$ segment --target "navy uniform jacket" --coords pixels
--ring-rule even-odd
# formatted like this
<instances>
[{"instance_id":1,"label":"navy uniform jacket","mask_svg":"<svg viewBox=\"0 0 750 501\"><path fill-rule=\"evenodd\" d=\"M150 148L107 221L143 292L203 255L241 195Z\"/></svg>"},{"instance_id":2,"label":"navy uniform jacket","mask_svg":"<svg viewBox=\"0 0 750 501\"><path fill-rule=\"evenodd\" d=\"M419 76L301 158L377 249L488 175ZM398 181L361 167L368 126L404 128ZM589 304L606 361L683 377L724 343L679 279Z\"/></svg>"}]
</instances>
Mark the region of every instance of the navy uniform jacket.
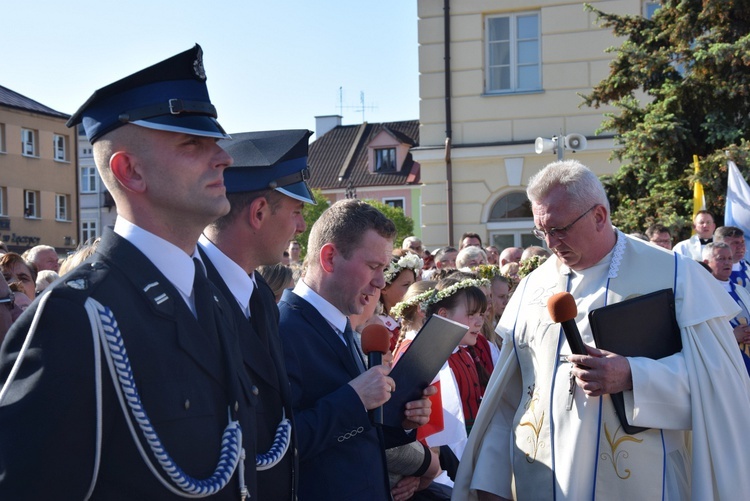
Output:
<instances>
[{"instance_id":1,"label":"navy uniform jacket","mask_svg":"<svg viewBox=\"0 0 750 501\"><path fill-rule=\"evenodd\" d=\"M281 343L278 330L279 314L273 292L259 273L253 272L257 285L250 303L251 311L251 320L246 319L236 300L216 269L202 250L200 251L210 279L229 301L238 327L242 357L245 366L255 386L254 394L257 390L258 402L256 406L257 430L256 442L258 451L262 453L267 452L273 442L277 426L282 418L282 408L287 416L292 421L291 391L285 368ZM257 482L258 500L263 501L280 501L294 499L296 488L296 435L293 423L292 430L292 442L282 461L270 469L257 472Z\"/></svg>"},{"instance_id":2,"label":"navy uniform jacket","mask_svg":"<svg viewBox=\"0 0 750 501\"><path fill-rule=\"evenodd\" d=\"M254 436L255 416L252 384L240 365L235 328L229 316L214 310L220 330L233 354L223 356L216 336L209 336L201 327L179 293L140 251L112 231L107 229L94 256L53 286L30 350L0 410L0 500L83 499L91 481L94 464L96 430L94 356L90 322L83 305L88 295L111 308L119 325L143 405L168 454L189 475L201 480L210 477L218 461L222 432L227 423L229 398L237 402L245 449L249 458L245 473L249 490L255 500ZM111 500L182 499L167 491L148 469L137 450L114 391L106 361L102 357L103 415L101 465L92 499ZM37 299L12 327L0 350L0 379L5 382L38 306ZM228 485L210 499L235 500L239 497L238 476L236 472ZM137 430L149 456L153 456ZM226 301L219 307L228 312Z\"/></svg>"},{"instance_id":3,"label":"navy uniform jacket","mask_svg":"<svg viewBox=\"0 0 750 501\"><path fill-rule=\"evenodd\" d=\"M330 325L315 308L290 290L285 290L279 305L280 315L279 331L283 342L287 369L292 390L300 457L299 480L299 500L304 501L315 500L326 501L331 500L384 501L390 499L382 434L372 424L359 396L347 383L359 375L359 371L347 348Z\"/></svg>"}]
</instances>

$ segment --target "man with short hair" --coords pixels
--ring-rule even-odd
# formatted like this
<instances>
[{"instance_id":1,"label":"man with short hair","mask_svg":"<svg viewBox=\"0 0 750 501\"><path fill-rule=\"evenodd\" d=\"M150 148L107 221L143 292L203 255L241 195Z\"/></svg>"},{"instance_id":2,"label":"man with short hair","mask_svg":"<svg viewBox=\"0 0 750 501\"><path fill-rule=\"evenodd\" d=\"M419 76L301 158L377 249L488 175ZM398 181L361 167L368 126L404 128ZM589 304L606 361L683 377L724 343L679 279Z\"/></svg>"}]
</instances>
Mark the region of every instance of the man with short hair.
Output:
<instances>
[{"instance_id":1,"label":"man with short hair","mask_svg":"<svg viewBox=\"0 0 750 501\"><path fill-rule=\"evenodd\" d=\"M422 257L423 255L423 247L421 239L415 236L408 236L403 240L402 245L402 249L409 250L417 255L417 256Z\"/></svg>"},{"instance_id":2,"label":"man with short hair","mask_svg":"<svg viewBox=\"0 0 750 501\"><path fill-rule=\"evenodd\" d=\"M715 242L723 242L729 245L732 251L732 258L733 262L731 275L729 279L734 283L750 290L750 264L744 258L746 251L745 237L742 229L732 226L723 226L716 229L713 237Z\"/></svg>"},{"instance_id":3,"label":"man with short hair","mask_svg":"<svg viewBox=\"0 0 750 501\"><path fill-rule=\"evenodd\" d=\"M54 247L47 245L37 245L26 252L24 256L26 260L34 265L37 271L48 270L59 272L59 257Z\"/></svg>"},{"instance_id":4,"label":"man with short hair","mask_svg":"<svg viewBox=\"0 0 750 501\"><path fill-rule=\"evenodd\" d=\"M671 233L668 227L658 223L654 223L647 228L645 233L651 243L664 248L668 250L672 250L672 240Z\"/></svg>"},{"instance_id":5,"label":"man with short hair","mask_svg":"<svg viewBox=\"0 0 750 501\"><path fill-rule=\"evenodd\" d=\"M287 251L289 255L289 264L298 264L301 262L300 255L301 251L301 247L299 242L293 239L289 243Z\"/></svg>"},{"instance_id":6,"label":"man with short hair","mask_svg":"<svg viewBox=\"0 0 750 501\"><path fill-rule=\"evenodd\" d=\"M438 270L447 269L452 269L456 268L456 259L458 252L455 248L448 246L440 248L436 251L435 256L435 265Z\"/></svg>"},{"instance_id":7,"label":"man with short hair","mask_svg":"<svg viewBox=\"0 0 750 501\"><path fill-rule=\"evenodd\" d=\"M462 500L523 498L543 499L731 499L739 492L750 492L750 479L741 474L748 454L744 442L735 439L750 428L750 413L736 410L750 407L750 384L727 319L737 314L737 305L696 262L621 233L611 223L607 196L597 176L576 160L551 163L529 179L527 191L535 221L534 235L544 240L554 254L519 283L497 328L504 340L496 371L487 389L459 468L452 496ZM594 347L594 339L587 317L590 311L634 297L667 288L674 288L676 316L682 339L682 351L661 359L626 357ZM552 294L567 291L573 296L577 309L570 312L588 352L584 355L572 354L560 325L555 325L547 306ZM648 428L631 437L624 432L609 395L623 392L625 416L630 425Z\"/></svg>"},{"instance_id":8,"label":"man with short hair","mask_svg":"<svg viewBox=\"0 0 750 501\"><path fill-rule=\"evenodd\" d=\"M389 400L395 383L388 375L391 369L380 364L365 370L362 358L357 350L348 316L361 313L385 284L384 271L390 262L396 229L394 223L373 207L355 198L336 202L322 214L311 229L308 248L308 270L292 291L286 289L280 302L280 328L288 374L292 389L296 428L298 432L300 469L299 498L306 500L354 499L386 501L390 499L383 433L387 433L388 447L413 440L403 430L376 426L371 422L367 411L380 407ZM426 423L430 413L430 400L424 398L407 404L406 416L410 427ZM433 394L434 390L428 387L423 395Z\"/></svg>"},{"instance_id":9,"label":"man with short hair","mask_svg":"<svg viewBox=\"0 0 750 501\"><path fill-rule=\"evenodd\" d=\"M272 448L277 431L285 428L284 418L291 420L293 415L291 393L284 363L282 346L278 331L278 310L273 292L261 275L256 270L259 266L277 264L290 239L306 229L303 213L304 204L316 204L306 181L309 130L285 130L234 134L233 139L222 143L234 160L233 166L225 171L224 179L231 208L230 212L206 227L199 241L209 278L230 301L239 332L244 364L257 390L257 429L245 433L256 433L257 450L264 452ZM287 447L275 462L258 471L258 500L295 500L296 480L296 446L294 438L296 431L292 425Z\"/></svg>"},{"instance_id":10,"label":"man with short hair","mask_svg":"<svg viewBox=\"0 0 750 501\"><path fill-rule=\"evenodd\" d=\"M465 232L461 237L460 243L458 249L459 251L469 246L475 246L482 247L482 242L481 238L477 233L473 232Z\"/></svg>"},{"instance_id":11,"label":"man with short hair","mask_svg":"<svg viewBox=\"0 0 750 501\"><path fill-rule=\"evenodd\" d=\"M695 232L689 239L681 241L674 245L673 252L681 254L699 262L702 258L702 250L705 245L713 241L713 234L716 228L713 215L706 210L700 210L695 215L693 221L693 228Z\"/></svg>"},{"instance_id":12,"label":"man with short hair","mask_svg":"<svg viewBox=\"0 0 750 501\"><path fill-rule=\"evenodd\" d=\"M501 253L499 259L499 266L501 267L508 263L513 262L518 263L522 258L523 248L519 247L506 247Z\"/></svg>"},{"instance_id":13,"label":"man with short hair","mask_svg":"<svg viewBox=\"0 0 750 501\"><path fill-rule=\"evenodd\" d=\"M498 266L499 264L500 251L496 246L492 245L484 248L487 258L487 264L495 265Z\"/></svg>"},{"instance_id":14,"label":"man with short hair","mask_svg":"<svg viewBox=\"0 0 750 501\"><path fill-rule=\"evenodd\" d=\"M731 280L734 249L727 242L715 241L706 245L703 250L703 261L717 280L737 304L741 310L739 314L730 320L735 338L739 345L746 367L750 373L750 293L744 288Z\"/></svg>"},{"instance_id":15,"label":"man with short hair","mask_svg":"<svg viewBox=\"0 0 750 501\"><path fill-rule=\"evenodd\" d=\"M217 500L255 499L255 401L250 380L239 359L240 349L226 300L206 279L196 244L205 225L230 211L222 175L233 159L216 143L225 136L208 96L201 46L197 46L96 91L68 122L68 126L82 125L92 146L98 172L115 201L118 215L113 229L106 229L94 254L36 300L12 326L0 350L0 381L6 381L0 414L0 499L182 499L203 493ZM17 360L21 364L17 379L8 380L11 368ZM23 358L22 346L30 341L29 355Z\"/></svg>"}]
</instances>

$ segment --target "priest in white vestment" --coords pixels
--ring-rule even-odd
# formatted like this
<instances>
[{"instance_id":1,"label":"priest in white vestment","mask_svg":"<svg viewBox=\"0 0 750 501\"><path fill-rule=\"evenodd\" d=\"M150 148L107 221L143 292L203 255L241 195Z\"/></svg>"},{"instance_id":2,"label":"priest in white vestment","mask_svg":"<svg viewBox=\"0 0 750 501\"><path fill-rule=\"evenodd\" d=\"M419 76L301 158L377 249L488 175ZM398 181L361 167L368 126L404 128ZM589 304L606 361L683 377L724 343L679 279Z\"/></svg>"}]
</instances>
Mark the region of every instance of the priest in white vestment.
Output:
<instances>
[{"instance_id":1,"label":"priest in white vestment","mask_svg":"<svg viewBox=\"0 0 750 501\"><path fill-rule=\"evenodd\" d=\"M545 241L554 255L519 284L496 329L503 338L502 350L460 464L452 498L458 501L508 499L555 500L622 499L693 500L732 499L750 494L750 457L744 438L750 428L750 383L728 320L737 314L737 306L712 277L692 260L625 235L612 226L606 194L596 175L579 163L571 160L552 163L530 179L527 191L534 216L534 234ZM586 315L593 309L666 288L674 290L676 314L682 340L682 352L658 360L623 356L596 349ZM550 295L566 290L574 296L578 311L575 322L590 353L572 356L561 327L552 321L546 307ZM612 406L610 394L623 392L628 423L648 429L630 436L623 430Z\"/></svg>"}]
</instances>

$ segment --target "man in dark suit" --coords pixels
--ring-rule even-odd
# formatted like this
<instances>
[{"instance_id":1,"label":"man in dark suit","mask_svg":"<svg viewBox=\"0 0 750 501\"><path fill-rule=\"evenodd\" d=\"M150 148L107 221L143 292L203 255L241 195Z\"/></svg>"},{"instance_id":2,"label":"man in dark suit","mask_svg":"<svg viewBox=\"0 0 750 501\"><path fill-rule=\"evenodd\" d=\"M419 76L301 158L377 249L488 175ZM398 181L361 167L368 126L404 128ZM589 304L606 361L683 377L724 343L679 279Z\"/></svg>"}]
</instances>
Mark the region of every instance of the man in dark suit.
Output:
<instances>
[{"instance_id":1,"label":"man in dark suit","mask_svg":"<svg viewBox=\"0 0 750 501\"><path fill-rule=\"evenodd\" d=\"M306 229L302 211L305 203L316 203L305 181L307 173L308 130L290 130L234 134L232 140L222 143L235 160L233 166L225 172L225 182L231 206L231 212L209 225L199 240L210 279L230 301L238 326L244 364L255 384L258 398L257 415L258 423L256 440L259 451L264 452L272 446L279 424L283 418L292 419L293 415L290 387L286 372L278 329L279 315L273 292L255 269L261 265L271 265L279 262L289 240ZM258 471L258 499L262 501L295 500L296 480L296 449L293 424L291 440L282 456L269 467Z\"/></svg>"},{"instance_id":2,"label":"man in dark suit","mask_svg":"<svg viewBox=\"0 0 750 501\"><path fill-rule=\"evenodd\" d=\"M384 286L384 270L390 261L396 229L392 221L368 204L354 199L337 202L325 211L312 228L308 244L308 266L304 278L298 282L293 291L285 291L280 304L280 328L289 378L292 388L297 435L299 440L300 464L299 500L389 500L390 496L384 452L384 440L380 428L371 422L366 412L387 403L395 386L388 366L377 365L366 371L361 357L356 350L347 316L361 313L368 302L373 301L375 292ZM405 426L411 428L426 423L430 415L429 400L425 398L407 404ZM389 446L412 440L404 430L384 427ZM423 394L431 394L435 389L430 387Z\"/></svg>"},{"instance_id":3,"label":"man in dark suit","mask_svg":"<svg viewBox=\"0 0 750 501\"><path fill-rule=\"evenodd\" d=\"M5 381L0 412L0 499L29 500L58 498L118 500L183 499L186 495L216 499L239 499L243 492L255 497L255 417L253 387L239 357L239 345L228 304L206 279L196 245L203 227L229 211L222 175L232 159L216 142L227 136L218 123L206 89L201 48L196 47L98 90L68 122L69 127L82 123L93 148L98 171L117 205L118 216L113 230L107 228L94 255L49 289L14 323L0 351L0 380ZM250 459L243 473L242 446ZM21 364L16 376L9 376L16 360ZM30 338L28 352L23 343Z\"/></svg>"}]
</instances>

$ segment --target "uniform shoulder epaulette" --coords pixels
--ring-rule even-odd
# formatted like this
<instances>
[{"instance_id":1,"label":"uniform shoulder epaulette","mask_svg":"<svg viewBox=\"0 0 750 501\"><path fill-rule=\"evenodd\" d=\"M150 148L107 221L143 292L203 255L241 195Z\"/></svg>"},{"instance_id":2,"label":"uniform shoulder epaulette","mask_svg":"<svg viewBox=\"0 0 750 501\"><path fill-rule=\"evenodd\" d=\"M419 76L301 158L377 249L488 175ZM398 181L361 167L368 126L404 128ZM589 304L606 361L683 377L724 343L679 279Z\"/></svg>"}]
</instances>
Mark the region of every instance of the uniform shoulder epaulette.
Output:
<instances>
[{"instance_id":1,"label":"uniform shoulder epaulette","mask_svg":"<svg viewBox=\"0 0 750 501\"><path fill-rule=\"evenodd\" d=\"M55 296L83 303L96 289L104 279L109 271L109 266L103 261L96 260L85 263L61 278L59 283L54 286L51 291Z\"/></svg>"}]
</instances>

